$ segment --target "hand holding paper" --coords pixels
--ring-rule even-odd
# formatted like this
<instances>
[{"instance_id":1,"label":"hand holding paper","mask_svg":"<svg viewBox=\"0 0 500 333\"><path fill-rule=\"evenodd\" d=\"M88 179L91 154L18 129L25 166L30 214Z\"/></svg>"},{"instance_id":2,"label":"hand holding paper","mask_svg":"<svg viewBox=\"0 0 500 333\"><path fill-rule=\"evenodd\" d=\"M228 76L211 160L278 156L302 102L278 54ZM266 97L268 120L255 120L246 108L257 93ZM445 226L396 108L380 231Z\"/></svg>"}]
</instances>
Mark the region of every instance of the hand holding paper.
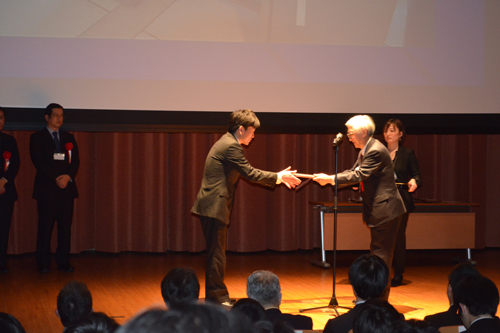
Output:
<instances>
[{"instance_id":1,"label":"hand holding paper","mask_svg":"<svg viewBox=\"0 0 500 333\"><path fill-rule=\"evenodd\" d=\"M314 174L313 181L319 182L318 183L322 186L329 184L334 185L335 185L335 176L333 175L329 175L322 173L318 173L320 174Z\"/></svg>"},{"instance_id":2,"label":"hand holding paper","mask_svg":"<svg viewBox=\"0 0 500 333\"><path fill-rule=\"evenodd\" d=\"M279 172L278 174L281 179L282 183L283 183L289 188L294 188L302 182L299 178L295 177L296 170L289 170L291 169L290 165L289 167Z\"/></svg>"}]
</instances>

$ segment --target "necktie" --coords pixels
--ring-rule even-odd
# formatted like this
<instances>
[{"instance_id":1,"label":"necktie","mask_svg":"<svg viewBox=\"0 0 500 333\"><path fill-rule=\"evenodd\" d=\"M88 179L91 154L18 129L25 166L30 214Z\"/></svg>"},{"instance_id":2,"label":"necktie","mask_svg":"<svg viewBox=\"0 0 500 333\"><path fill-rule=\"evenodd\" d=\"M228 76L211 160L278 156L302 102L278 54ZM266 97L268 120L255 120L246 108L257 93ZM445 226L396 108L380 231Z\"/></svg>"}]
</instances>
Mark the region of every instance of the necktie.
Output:
<instances>
[{"instance_id":1,"label":"necktie","mask_svg":"<svg viewBox=\"0 0 500 333\"><path fill-rule=\"evenodd\" d=\"M57 152L60 153L61 151L60 145L60 141L58 137L58 133L57 132L53 132L53 138L56 148Z\"/></svg>"}]
</instances>

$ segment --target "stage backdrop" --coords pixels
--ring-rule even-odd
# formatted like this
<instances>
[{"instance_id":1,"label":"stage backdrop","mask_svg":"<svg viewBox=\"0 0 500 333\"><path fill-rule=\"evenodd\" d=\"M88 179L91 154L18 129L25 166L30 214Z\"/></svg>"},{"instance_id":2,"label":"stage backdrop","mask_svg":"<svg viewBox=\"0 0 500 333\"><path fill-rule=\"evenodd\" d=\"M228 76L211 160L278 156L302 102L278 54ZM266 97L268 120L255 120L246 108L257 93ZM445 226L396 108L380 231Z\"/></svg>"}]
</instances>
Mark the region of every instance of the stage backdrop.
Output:
<instances>
[{"instance_id":1,"label":"stage backdrop","mask_svg":"<svg viewBox=\"0 0 500 333\"><path fill-rule=\"evenodd\" d=\"M81 168L76 178L81 198L76 200L72 233L72 253L91 249L108 252L133 251L155 252L174 251L203 251L205 246L198 218L189 213L200 185L205 158L210 148L222 134L142 133L109 133L75 132L75 136L80 148ZM415 193L415 197L449 201L473 202L481 204L476 209L476 247L500 246L499 206L496 199L500 181L497 167L500 163L500 135L419 135L407 137L406 145L416 150L424 185ZM320 247L319 214L307 203L312 200L333 200L332 187L324 187L311 183L298 192L289 190L284 186L268 189L240 180L228 235L228 247L230 251L246 252L270 249L282 251ZM324 172L333 174L335 153L331 145L334 135L258 134L245 153L251 164L257 168L279 171L290 165L304 173ZM16 204L10 236L9 253L16 254L35 252L37 224L36 201L31 198L35 171L28 152L30 132L26 131L8 132L17 139L22 161L17 181L19 200ZM349 142L344 142L339 148L339 170L350 168L359 154ZM360 196L353 190L343 190L338 193L340 202ZM356 235L340 235L340 237L356 237Z\"/></svg>"}]
</instances>

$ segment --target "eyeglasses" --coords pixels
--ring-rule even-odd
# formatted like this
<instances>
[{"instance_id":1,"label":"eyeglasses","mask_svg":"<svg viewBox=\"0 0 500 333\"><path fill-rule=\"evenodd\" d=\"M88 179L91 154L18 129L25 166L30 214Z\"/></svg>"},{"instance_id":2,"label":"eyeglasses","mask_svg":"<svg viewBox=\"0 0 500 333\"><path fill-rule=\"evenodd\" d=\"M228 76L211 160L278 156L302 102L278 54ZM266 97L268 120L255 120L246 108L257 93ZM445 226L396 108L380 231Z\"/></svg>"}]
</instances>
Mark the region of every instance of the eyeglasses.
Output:
<instances>
[{"instance_id":1,"label":"eyeglasses","mask_svg":"<svg viewBox=\"0 0 500 333\"><path fill-rule=\"evenodd\" d=\"M50 117L58 119L63 119L64 117L64 115L62 114L51 114L51 115Z\"/></svg>"},{"instance_id":2,"label":"eyeglasses","mask_svg":"<svg viewBox=\"0 0 500 333\"><path fill-rule=\"evenodd\" d=\"M346 134L349 139L356 133L354 132L349 132Z\"/></svg>"}]
</instances>

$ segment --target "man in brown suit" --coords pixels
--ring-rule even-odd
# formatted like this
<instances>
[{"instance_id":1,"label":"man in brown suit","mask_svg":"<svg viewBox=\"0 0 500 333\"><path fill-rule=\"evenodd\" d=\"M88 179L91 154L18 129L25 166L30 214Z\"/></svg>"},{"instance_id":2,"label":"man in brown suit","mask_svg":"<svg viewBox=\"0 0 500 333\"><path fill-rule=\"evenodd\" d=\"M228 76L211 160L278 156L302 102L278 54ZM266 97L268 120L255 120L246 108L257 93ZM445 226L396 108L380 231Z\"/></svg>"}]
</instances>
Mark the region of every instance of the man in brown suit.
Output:
<instances>
[{"instance_id":1,"label":"man in brown suit","mask_svg":"<svg viewBox=\"0 0 500 333\"><path fill-rule=\"evenodd\" d=\"M373 138L375 125L371 117L364 115L360 115L351 118L346 124L348 137L355 147L361 150L357 160L352 168L338 174L335 180L335 175L315 174L314 180L323 186L327 184L335 185L336 180L339 187L359 184L363 201L363 221L370 227L371 237L370 249L372 254L379 256L386 264L388 268L392 267L392 261L394 253L396 237L400 218L406 211L404 204L395 184L394 168L387 148L379 141ZM390 284L389 283L382 298L388 299Z\"/></svg>"},{"instance_id":2,"label":"man in brown suit","mask_svg":"<svg viewBox=\"0 0 500 333\"><path fill-rule=\"evenodd\" d=\"M230 303L229 293L224 282L224 277L226 262L225 254L227 229L233 204L233 200L239 177L241 176L252 182L272 187L283 182L287 187L292 188L301 183L293 174L296 171L291 171L290 167L278 173L260 170L251 166L244 156L242 145L249 145L253 138L255 130L261 125L253 110L237 110L231 114L228 130L212 147L206 159L201 187L191 212L199 216L206 241L207 253L207 262L205 287L206 291L206 300L221 304Z\"/></svg>"}]
</instances>

